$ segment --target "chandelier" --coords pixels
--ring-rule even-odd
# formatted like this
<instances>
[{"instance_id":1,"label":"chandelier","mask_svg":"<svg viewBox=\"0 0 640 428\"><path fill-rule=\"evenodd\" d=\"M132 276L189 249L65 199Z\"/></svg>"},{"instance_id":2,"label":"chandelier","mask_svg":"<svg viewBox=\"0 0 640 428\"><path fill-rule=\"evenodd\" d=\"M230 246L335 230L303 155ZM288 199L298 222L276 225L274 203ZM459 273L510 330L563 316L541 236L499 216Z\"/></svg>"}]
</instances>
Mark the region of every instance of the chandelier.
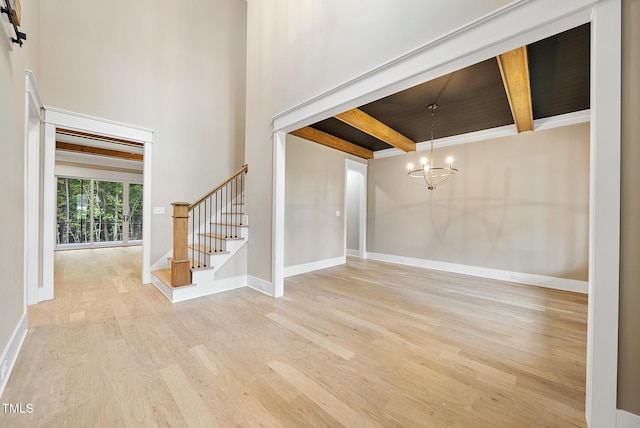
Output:
<instances>
[{"instance_id":1,"label":"chandelier","mask_svg":"<svg viewBox=\"0 0 640 428\"><path fill-rule=\"evenodd\" d=\"M446 162L448 166L442 167L438 167L434 166L434 156L433 152L434 136L434 112L438 105L434 103L427 107L431 112L431 129L430 152L429 159L424 157L420 159L421 166L415 169L413 162L407 165L409 171L407 175L415 184L426 186L428 190L434 190L438 186L448 181L450 177L458 172L458 169L452 167L453 157L447 157Z\"/></svg>"}]
</instances>

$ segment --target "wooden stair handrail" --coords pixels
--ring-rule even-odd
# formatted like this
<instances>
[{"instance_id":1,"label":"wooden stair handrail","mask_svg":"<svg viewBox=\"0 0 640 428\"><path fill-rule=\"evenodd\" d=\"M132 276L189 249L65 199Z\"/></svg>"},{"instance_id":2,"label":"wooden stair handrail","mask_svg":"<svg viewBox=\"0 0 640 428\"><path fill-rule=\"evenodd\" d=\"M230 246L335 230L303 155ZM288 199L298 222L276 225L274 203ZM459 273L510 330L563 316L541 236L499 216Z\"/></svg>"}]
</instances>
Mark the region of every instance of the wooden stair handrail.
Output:
<instances>
[{"instance_id":1,"label":"wooden stair handrail","mask_svg":"<svg viewBox=\"0 0 640 428\"><path fill-rule=\"evenodd\" d=\"M221 184L200 198L195 202L189 206L189 211L191 211L205 200L229 183L234 179L243 173L248 172L248 165L244 164L242 168Z\"/></svg>"}]
</instances>

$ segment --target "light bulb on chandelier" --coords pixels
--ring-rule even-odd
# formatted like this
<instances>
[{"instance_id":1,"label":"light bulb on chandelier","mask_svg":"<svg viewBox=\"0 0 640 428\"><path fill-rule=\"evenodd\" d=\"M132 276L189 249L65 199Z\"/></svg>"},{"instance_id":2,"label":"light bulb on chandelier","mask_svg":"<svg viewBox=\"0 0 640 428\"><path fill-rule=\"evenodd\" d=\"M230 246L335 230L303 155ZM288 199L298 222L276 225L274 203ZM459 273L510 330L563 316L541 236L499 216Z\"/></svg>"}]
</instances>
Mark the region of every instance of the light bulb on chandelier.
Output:
<instances>
[{"instance_id":1,"label":"light bulb on chandelier","mask_svg":"<svg viewBox=\"0 0 640 428\"><path fill-rule=\"evenodd\" d=\"M434 166L434 155L433 151L434 137L434 110L438 107L435 103L428 106L428 108L432 113L430 149L430 155L428 159L424 157L420 159L421 167L414 169L413 162L407 165L409 171L407 175L416 184L426 186L428 190L433 190L438 186L448 181L450 177L459 171L453 167L453 158L449 156L446 160L447 166L441 167Z\"/></svg>"}]
</instances>

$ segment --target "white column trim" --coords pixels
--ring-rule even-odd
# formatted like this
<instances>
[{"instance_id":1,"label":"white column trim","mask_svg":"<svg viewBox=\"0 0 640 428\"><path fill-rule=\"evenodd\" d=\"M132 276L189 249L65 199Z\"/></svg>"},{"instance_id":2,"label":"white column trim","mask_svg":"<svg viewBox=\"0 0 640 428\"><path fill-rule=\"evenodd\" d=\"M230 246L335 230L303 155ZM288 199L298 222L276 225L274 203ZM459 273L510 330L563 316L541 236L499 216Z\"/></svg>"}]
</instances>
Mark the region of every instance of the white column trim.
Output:
<instances>
[{"instance_id":1,"label":"white column trim","mask_svg":"<svg viewBox=\"0 0 640 428\"><path fill-rule=\"evenodd\" d=\"M35 78L30 70L25 71L25 93L24 168L25 173L24 188L24 210L25 214L24 229L24 261L23 265L25 286L25 312L27 304L33 304L39 301L38 293L40 286L41 267L40 228L40 181L41 175L40 166L41 114L42 104ZM33 130L32 121L36 122Z\"/></svg>"},{"instance_id":2,"label":"white column trim","mask_svg":"<svg viewBox=\"0 0 640 428\"><path fill-rule=\"evenodd\" d=\"M284 267L284 252L285 244L284 233L285 201L285 179L286 145L286 133L282 132L274 132L274 139L273 176L273 221L272 227L273 251L273 283L274 297L282 297L284 294L284 280L285 276Z\"/></svg>"},{"instance_id":3,"label":"white column trim","mask_svg":"<svg viewBox=\"0 0 640 428\"><path fill-rule=\"evenodd\" d=\"M42 264L42 287L39 294L39 301L50 300L54 298L54 260L56 229L56 194L55 165L55 149L56 143L55 138L56 128L54 124L48 123L44 123L44 130L43 165L43 194L42 209L43 213Z\"/></svg>"},{"instance_id":4,"label":"white column trim","mask_svg":"<svg viewBox=\"0 0 640 428\"><path fill-rule=\"evenodd\" d=\"M152 186L152 161L153 145L152 141L146 141L144 145L143 160L143 222L142 275L142 280L143 284L151 283L151 247L150 243L152 210L151 192Z\"/></svg>"},{"instance_id":5,"label":"white column trim","mask_svg":"<svg viewBox=\"0 0 640 428\"><path fill-rule=\"evenodd\" d=\"M589 246L589 294L587 339L586 420L590 427L613 427L616 423L618 361L619 281L620 191L621 57L621 0L602 0L594 7L591 28L591 124Z\"/></svg>"}]
</instances>

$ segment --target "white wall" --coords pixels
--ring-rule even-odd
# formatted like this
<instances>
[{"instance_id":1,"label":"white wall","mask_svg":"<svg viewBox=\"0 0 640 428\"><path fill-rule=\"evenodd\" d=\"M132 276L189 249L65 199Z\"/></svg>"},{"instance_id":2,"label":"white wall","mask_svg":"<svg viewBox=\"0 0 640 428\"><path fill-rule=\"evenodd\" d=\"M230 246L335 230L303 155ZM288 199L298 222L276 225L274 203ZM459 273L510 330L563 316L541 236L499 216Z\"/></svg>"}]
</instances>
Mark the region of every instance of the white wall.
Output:
<instances>
[{"instance_id":1,"label":"white wall","mask_svg":"<svg viewBox=\"0 0 640 428\"><path fill-rule=\"evenodd\" d=\"M248 0L247 53L247 80L246 155L251 177L248 181L247 194L251 201L248 208L253 228L248 255L248 274L271 282L272 274L272 211L273 165L267 161L273 159L272 119L277 114L323 92L333 88L438 37L510 3L506 0L490 0L479 2L457 0L444 2L435 0L387 0L372 2L364 0L303 2L295 0L274 0L268 1Z\"/></svg>"},{"instance_id":2,"label":"white wall","mask_svg":"<svg viewBox=\"0 0 640 428\"><path fill-rule=\"evenodd\" d=\"M461 171L446 183L431 191L410 182L406 174L406 164L410 161L417 165L424 152L371 160L368 169L368 220L367 251L379 253L583 281L588 279L589 172L589 123L573 125L460 145L434 150L434 162L441 165L449 154L454 157L455 165Z\"/></svg>"},{"instance_id":3,"label":"white wall","mask_svg":"<svg viewBox=\"0 0 640 428\"><path fill-rule=\"evenodd\" d=\"M343 257L345 253L344 240L345 158L355 159L342 152L290 135L287 138L287 147L285 195L285 266L287 267ZM336 216L336 211L340 211L340 216Z\"/></svg>"},{"instance_id":4,"label":"white wall","mask_svg":"<svg viewBox=\"0 0 640 428\"><path fill-rule=\"evenodd\" d=\"M171 248L171 201L193 201L220 183L244 163L244 115L246 4L243 0L213 0L205 2L177 2L166 0L91 2L80 0L67 0L59 2L41 2L40 26L43 36L40 42L40 70L38 82L45 105L148 128L154 130L152 206L166 206L166 215L153 215L151 227L151 261L155 261Z\"/></svg>"},{"instance_id":5,"label":"white wall","mask_svg":"<svg viewBox=\"0 0 640 428\"><path fill-rule=\"evenodd\" d=\"M38 36L37 24L31 19L40 2L36 0L23 5L22 25L20 31L27 33L28 39L21 49L16 44L10 52L4 32L0 30L0 105L0 145L2 152L0 159L0 198L3 208L0 212L0 225L2 229L0 236L0 330L0 366L6 359L11 360L15 357L23 331L18 331L20 322L26 314L25 283L23 268L25 260L24 254L25 140L25 68L37 69L37 56L29 51L36 48L28 42L33 38L37 44ZM5 386L6 378L0 384L0 394ZM0 19L5 20L7 16L3 14Z\"/></svg>"}]
</instances>

